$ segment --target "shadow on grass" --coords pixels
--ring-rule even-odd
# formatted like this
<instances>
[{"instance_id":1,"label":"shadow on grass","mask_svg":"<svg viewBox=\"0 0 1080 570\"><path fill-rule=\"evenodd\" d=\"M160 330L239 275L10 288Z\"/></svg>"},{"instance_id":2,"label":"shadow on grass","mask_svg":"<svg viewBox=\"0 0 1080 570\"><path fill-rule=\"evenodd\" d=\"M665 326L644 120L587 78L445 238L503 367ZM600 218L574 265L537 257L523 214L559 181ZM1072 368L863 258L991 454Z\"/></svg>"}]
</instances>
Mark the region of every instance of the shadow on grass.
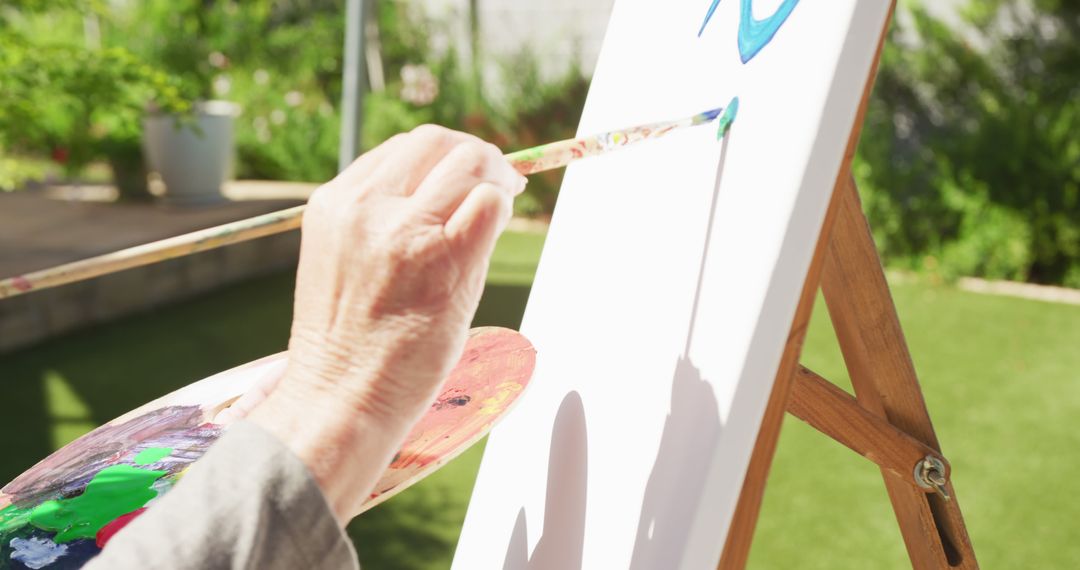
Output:
<instances>
[{"instance_id":1,"label":"shadow on grass","mask_svg":"<svg viewBox=\"0 0 1080 570\"><path fill-rule=\"evenodd\" d=\"M58 438L53 434L65 424L99 425L153 399L209 375L285 348L290 323L293 276L287 271L238 284L201 296L67 335L21 350L0 356L0 392L4 410L0 417L0 480L5 483L53 451ZM79 435L66 429L59 434Z\"/></svg>"},{"instance_id":2,"label":"shadow on grass","mask_svg":"<svg viewBox=\"0 0 1080 570\"><path fill-rule=\"evenodd\" d=\"M284 349L288 339L294 281L291 271L247 281L192 299L63 336L23 350L0 355L0 487L70 439L151 400L206 376ZM472 464L448 470L439 485L418 485L354 522L349 531L359 546L362 559L369 568L447 568L459 533L479 459L479 451L468 453ZM528 295L529 286L489 284L473 324L518 327Z\"/></svg>"}]
</instances>

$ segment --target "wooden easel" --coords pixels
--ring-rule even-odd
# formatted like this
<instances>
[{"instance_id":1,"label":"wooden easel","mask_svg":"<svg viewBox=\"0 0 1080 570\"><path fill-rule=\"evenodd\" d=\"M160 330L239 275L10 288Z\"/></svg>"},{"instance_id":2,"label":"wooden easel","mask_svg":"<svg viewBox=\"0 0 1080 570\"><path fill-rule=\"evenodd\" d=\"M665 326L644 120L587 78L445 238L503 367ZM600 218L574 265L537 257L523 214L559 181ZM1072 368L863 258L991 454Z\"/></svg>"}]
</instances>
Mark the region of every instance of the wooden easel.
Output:
<instances>
[{"instance_id":1,"label":"wooden easel","mask_svg":"<svg viewBox=\"0 0 1080 570\"><path fill-rule=\"evenodd\" d=\"M941 453L874 243L865 219L850 168L885 35L884 29L808 273L747 472L719 566L723 570L745 568L765 486L785 412L789 412L879 465L913 567L919 570L951 568L977 569L977 563L949 477L949 465ZM856 395L855 398L798 363L818 286L820 285Z\"/></svg>"}]
</instances>

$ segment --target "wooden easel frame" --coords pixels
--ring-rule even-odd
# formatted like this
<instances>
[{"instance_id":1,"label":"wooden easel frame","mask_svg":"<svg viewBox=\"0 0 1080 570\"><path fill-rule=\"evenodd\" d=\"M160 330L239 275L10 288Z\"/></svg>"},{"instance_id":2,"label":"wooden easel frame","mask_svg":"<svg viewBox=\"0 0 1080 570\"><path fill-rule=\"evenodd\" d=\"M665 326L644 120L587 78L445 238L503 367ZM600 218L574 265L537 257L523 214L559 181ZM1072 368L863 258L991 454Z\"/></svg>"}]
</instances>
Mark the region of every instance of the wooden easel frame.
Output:
<instances>
[{"instance_id":1,"label":"wooden easel frame","mask_svg":"<svg viewBox=\"0 0 1080 570\"><path fill-rule=\"evenodd\" d=\"M796 312L747 472L719 566L723 570L745 568L769 470L785 411L796 416L879 465L913 568L920 570L950 568L973 569L979 568L949 477L949 467L940 450L870 230L864 216L850 169L888 24L887 19L864 92ZM856 395L855 398L798 363L819 284L825 300Z\"/></svg>"}]
</instances>

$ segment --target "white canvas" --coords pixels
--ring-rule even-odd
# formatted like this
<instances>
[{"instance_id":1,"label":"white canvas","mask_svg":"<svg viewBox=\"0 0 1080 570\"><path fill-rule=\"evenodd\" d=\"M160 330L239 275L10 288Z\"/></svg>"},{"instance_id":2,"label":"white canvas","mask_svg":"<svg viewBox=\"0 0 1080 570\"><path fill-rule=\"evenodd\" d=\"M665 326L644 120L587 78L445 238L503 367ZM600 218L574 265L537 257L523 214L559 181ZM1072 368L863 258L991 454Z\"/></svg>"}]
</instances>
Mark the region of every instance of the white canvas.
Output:
<instances>
[{"instance_id":1,"label":"white canvas","mask_svg":"<svg viewBox=\"0 0 1080 570\"><path fill-rule=\"evenodd\" d=\"M889 6L888 0L741 0L722 0L701 36L697 35L711 0L617 0L578 132L585 134L688 115L741 99L737 118L726 140L718 143L714 126L692 128L569 167L521 328L538 350L535 377L518 407L490 436L454 561L456 569L713 568L718 561L767 400ZM785 6L795 6L768 44L744 64L738 45L740 10L752 4L753 17L763 20Z\"/></svg>"}]
</instances>

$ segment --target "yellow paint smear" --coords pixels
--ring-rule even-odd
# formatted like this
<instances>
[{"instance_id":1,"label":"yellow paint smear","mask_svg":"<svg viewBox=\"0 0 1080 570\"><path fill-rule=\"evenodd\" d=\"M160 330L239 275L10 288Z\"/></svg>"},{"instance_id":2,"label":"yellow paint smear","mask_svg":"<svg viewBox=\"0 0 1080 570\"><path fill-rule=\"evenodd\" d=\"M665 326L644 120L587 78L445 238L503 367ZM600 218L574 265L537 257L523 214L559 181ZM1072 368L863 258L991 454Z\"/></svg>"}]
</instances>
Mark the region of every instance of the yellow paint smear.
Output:
<instances>
[{"instance_id":1,"label":"yellow paint smear","mask_svg":"<svg viewBox=\"0 0 1080 570\"><path fill-rule=\"evenodd\" d=\"M488 415L492 415L500 413L504 408L505 401L513 394L522 391L522 386L516 382L504 382L496 387L497 393L493 396L482 401L482 406L478 412L479 414Z\"/></svg>"}]
</instances>

